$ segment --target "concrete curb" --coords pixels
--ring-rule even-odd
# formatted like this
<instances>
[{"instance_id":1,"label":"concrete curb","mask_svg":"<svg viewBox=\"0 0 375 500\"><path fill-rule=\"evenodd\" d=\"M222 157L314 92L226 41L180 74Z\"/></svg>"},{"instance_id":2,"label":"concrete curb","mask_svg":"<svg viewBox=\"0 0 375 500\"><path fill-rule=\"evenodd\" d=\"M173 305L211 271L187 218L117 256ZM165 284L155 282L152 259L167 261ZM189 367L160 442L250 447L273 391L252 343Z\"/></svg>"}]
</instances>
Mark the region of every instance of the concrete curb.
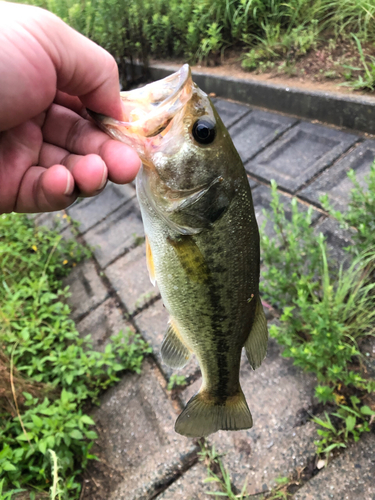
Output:
<instances>
[{"instance_id":1,"label":"concrete curb","mask_svg":"<svg viewBox=\"0 0 375 500\"><path fill-rule=\"evenodd\" d=\"M315 91L309 92L296 88L261 82L257 80L251 80L216 76L198 72L193 72L194 80L202 90L208 93L214 93L219 97L230 99L251 105L268 109L311 120L317 120L324 123L371 134L375 134L375 98L360 96L353 97L334 93ZM148 74L153 81L163 78L176 71L180 66L152 65L148 69Z\"/></svg>"}]
</instances>

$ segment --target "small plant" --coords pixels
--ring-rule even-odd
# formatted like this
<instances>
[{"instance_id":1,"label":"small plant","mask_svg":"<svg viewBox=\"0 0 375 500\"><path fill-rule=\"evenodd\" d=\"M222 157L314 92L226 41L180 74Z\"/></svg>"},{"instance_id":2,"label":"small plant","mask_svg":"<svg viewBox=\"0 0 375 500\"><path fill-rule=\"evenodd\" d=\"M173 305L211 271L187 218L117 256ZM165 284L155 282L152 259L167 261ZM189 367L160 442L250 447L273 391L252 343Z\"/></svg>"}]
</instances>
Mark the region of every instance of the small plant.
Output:
<instances>
[{"instance_id":1,"label":"small plant","mask_svg":"<svg viewBox=\"0 0 375 500\"><path fill-rule=\"evenodd\" d=\"M327 462L331 452L340 448L345 448L350 438L357 442L362 433L370 431L370 422L374 420L375 412L367 405L358 406L360 403L360 399L353 395L350 399L350 406L344 405L339 405L337 411L330 416L336 417L337 425L334 425L329 415L325 411L325 420L314 416L313 421L322 428L317 430L321 439L315 442L318 454L325 454Z\"/></svg>"},{"instance_id":2,"label":"small plant","mask_svg":"<svg viewBox=\"0 0 375 500\"><path fill-rule=\"evenodd\" d=\"M103 353L94 351L89 336L81 338L69 316L70 310L65 300L68 296L68 288L62 288L61 277L67 274L72 265L88 254L76 241L65 241L56 232L35 226L26 216L10 214L0 216L0 271L2 278L0 285L0 368L2 376L0 382L0 475L2 494L8 500L20 490L29 490L31 500L38 494L47 497L47 489L52 484L51 496L56 500L72 500L79 497L80 485L77 479L89 460L95 458L90 451L98 434L93 429L94 422L82 409L88 401L97 402L100 392L119 380L120 373L125 370L140 371L143 356L151 350L138 335L128 329L111 338Z\"/></svg>"},{"instance_id":3,"label":"small plant","mask_svg":"<svg viewBox=\"0 0 375 500\"><path fill-rule=\"evenodd\" d=\"M187 385L187 381L185 376L184 375L172 374L169 380L167 388L170 391L178 387L183 387Z\"/></svg>"},{"instance_id":4,"label":"small plant","mask_svg":"<svg viewBox=\"0 0 375 500\"><path fill-rule=\"evenodd\" d=\"M271 205L272 214L265 212L265 216L273 223L275 237L268 237L264 232L264 225L261 229L261 254L263 261L262 279L260 284L262 297L266 300L271 302L280 309L286 306L290 306L298 296L301 290L312 291L320 287L316 281L316 272L321 269L321 252L317 241L317 237L311 224L312 220L312 210L311 206L306 212L299 211L297 199L293 198L291 202L292 215L290 222L286 217L284 208L279 199L276 182L271 180L271 192L272 196Z\"/></svg>"},{"instance_id":5,"label":"small plant","mask_svg":"<svg viewBox=\"0 0 375 500\"><path fill-rule=\"evenodd\" d=\"M231 500L237 500L235 499L243 500L247 497L246 492L247 483L245 482L241 491L239 494L234 493L229 472L221 461L220 456L216 451L214 445L211 449L205 440L201 445L201 451L198 453L200 461L204 462L209 476L204 481L204 483L216 483L221 487L221 491L206 491L207 496L208 495L225 497Z\"/></svg>"},{"instance_id":6,"label":"small plant","mask_svg":"<svg viewBox=\"0 0 375 500\"><path fill-rule=\"evenodd\" d=\"M337 219L341 226L348 230L352 226L357 230L353 236L355 244L348 249L352 253L356 254L368 251L375 248L375 162L373 162L370 168L370 173L365 179L367 187L366 189L359 184L354 170L350 170L347 174L353 186L347 212L342 213L334 209L330 204L327 195L323 196L320 200L324 209L328 211L330 215Z\"/></svg>"},{"instance_id":7,"label":"small plant","mask_svg":"<svg viewBox=\"0 0 375 500\"><path fill-rule=\"evenodd\" d=\"M352 34L352 36L355 40L364 72L363 76L359 75L355 81L350 81L350 83L345 83L341 85L349 86L356 90L368 90L372 91L375 90L375 57L371 56L366 56L369 58L369 62L367 62L363 51L362 46L360 41L356 35ZM351 70L358 70L358 68L348 68Z\"/></svg>"}]
</instances>

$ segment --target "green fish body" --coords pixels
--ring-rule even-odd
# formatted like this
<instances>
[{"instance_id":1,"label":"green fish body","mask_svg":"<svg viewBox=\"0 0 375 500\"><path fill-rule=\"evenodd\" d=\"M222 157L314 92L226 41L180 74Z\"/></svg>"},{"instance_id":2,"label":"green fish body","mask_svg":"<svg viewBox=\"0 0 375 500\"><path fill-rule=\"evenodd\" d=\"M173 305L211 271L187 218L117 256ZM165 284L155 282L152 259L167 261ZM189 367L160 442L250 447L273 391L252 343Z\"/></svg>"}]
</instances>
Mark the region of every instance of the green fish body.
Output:
<instances>
[{"instance_id":1,"label":"green fish body","mask_svg":"<svg viewBox=\"0 0 375 500\"><path fill-rule=\"evenodd\" d=\"M168 78L145 87L146 111L138 110L142 97L140 90L127 92L124 100L131 107L131 93L136 92L137 107L133 111L134 121L120 123L110 119L101 120L101 126L111 135L135 146L143 161L143 165L137 177L137 192L146 234L147 260L151 281L158 285L164 304L170 315L170 321L161 348L163 362L175 369L183 367L193 353L197 358L202 372L202 385L200 390L188 403L176 422L175 428L178 433L192 437L206 436L220 429L237 430L252 427L252 418L240 385L239 374L242 348L244 347L251 366L256 369L265 357L268 337L266 321L259 296L259 234L248 180L241 160L226 129L208 97L192 82L189 68L186 64L180 71Z\"/></svg>"}]
</instances>

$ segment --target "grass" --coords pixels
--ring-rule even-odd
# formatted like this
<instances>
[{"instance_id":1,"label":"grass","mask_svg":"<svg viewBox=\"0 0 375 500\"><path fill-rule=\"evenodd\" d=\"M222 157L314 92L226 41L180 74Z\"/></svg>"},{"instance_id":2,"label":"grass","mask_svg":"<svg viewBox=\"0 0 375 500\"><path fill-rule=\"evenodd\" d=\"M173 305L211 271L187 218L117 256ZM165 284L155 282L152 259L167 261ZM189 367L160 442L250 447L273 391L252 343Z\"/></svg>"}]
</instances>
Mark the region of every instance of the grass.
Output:
<instances>
[{"instance_id":1,"label":"grass","mask_svg":"<svg viewBox=\"0 0 375 500\"><path fill-rule=\"evenodd\" d=\"M202 62L208 64L219 64L228 48L242 52L243 68L251 70L270 67L274 61L281 60L288 63L284 68L293 74L292 67L297 60L308 52L321 47L333 46L343 40L352 40L353 35L358 41L357 48L362 43L373 45L375 38L375 3L371 0L315 0L198 0L193 3L189 0L84 0L79 2L75 0L29 0L29 2L51 10L80 32L91 38L109 51L117 58L124 81L126 70L124 59L141 59L147 66L148 57L165 58L182 58L190 62ZM353 80L354 88L373 88L368 86L369 74L372 74L372 64L363 54L361 73L347 71L347 78ZM360 82L361 77L367 87Z\"/></svg>"},{"instance_id":2,"label":"grass","mask_svg":"<svg viewBox=\"0 0 375 500\"><path fill-rule=\"evenodd\" d=\"M315 422L321 426L319 432L321 439L316 442L318 453L329 454L332 450L345 447L349 439L357 440L362 432L368 432L374 419L375 411L361 401L375 392L375 381L368 378L363 368L359 344L367 336L375 336L375 284L373 279L375 267L374 237L372 229L375 200L373 188L375 184L375 162L367 178L365 188L360 185L353 171L347 174L354 184L347 212L341 213L330 206L327 195L322 200L324 207L346 228L350 227L355 230L354 245L347 248L350 261L345 269L328 257L329 251L323 234L317 234L311 224L311 211L299 212L296 199L292 200L292 216L290 221L286 218L284 207L280 204L276 183L272 181L272 214L265 214L273 221L276 237L271 239L266 234L261 235L263 266L261 286L262 295L281 312L279 323L271 326L270 333L284 348L283 355L293 359L293 363L304 370L315 374L317 378L316 396L321 403L337 404L333 424L328 413L325 418L316 418Z\"/></svg>"},{"instance_id":3,"label":"grass","mask_svg":"<svg viewBox=\"0 0 375 500\"><path fill-rule=\"evenodd\" d=\"M2 349L0 360L1 381L0 386L0 484L5 498L25 498L30 499L47 498L52 483L51 498L62 500L78 499L81 486L78 478L90 459L96 458L90 452L97 435L93 428L95 423L85 411L89 403L96 403L101 392L117 381L124 370L140 371L143 357L150 350L139 336L128 330L113 337L103 353L94 351L89 336L81 339L69 315L70 311L66 301L70 290L62 287L61 280L74 264L88 255L87 250L75 241L66 241L56 232L35 226L26 216L14 214L0 215L0 266L1 270L0 297L0 342ZM60 478L57 482L57 470Z\"/></svg>"}]
</instances>

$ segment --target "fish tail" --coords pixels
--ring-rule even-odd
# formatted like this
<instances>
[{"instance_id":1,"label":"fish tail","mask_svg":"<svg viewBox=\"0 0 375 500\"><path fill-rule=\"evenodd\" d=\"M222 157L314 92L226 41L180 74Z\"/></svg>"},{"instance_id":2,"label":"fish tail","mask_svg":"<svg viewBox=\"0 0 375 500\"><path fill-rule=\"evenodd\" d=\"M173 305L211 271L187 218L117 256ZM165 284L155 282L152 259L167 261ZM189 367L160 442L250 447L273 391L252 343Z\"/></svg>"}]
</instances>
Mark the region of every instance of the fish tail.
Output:
<instances>
[{"instance_id":1,"label":"fish tail","mask_svg":"<svg viewBox=\"0 0 375 500\"><path fill-rule=\"evenodd\" d=\"M251 428L253 424L252 417L243 393L241 387L236 395L228 397L224 403L219 403L205 390L201 391L191 398L177 420L175 426L176 432L187 437L201 437L206 436L220 430L238 430Z\"/></svg>"}]
</instances>

